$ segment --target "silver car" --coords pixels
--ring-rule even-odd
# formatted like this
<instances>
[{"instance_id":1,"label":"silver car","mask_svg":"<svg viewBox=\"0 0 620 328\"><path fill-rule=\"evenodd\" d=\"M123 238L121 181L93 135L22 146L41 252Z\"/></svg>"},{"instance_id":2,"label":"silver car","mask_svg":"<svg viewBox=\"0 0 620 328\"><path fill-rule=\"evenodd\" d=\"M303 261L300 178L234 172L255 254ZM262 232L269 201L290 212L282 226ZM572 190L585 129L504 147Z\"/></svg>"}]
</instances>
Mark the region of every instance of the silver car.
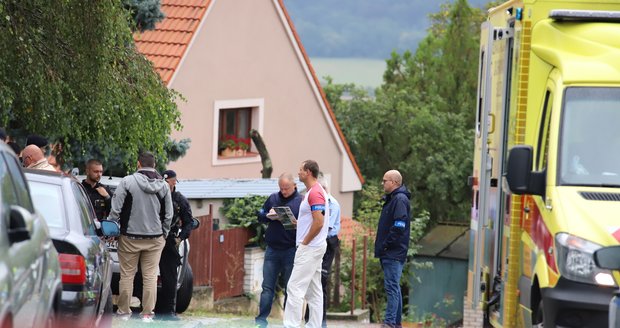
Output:
<instances>
[{"instance_id":1,"label":"silver car","mask_svg":"<svg viewBox=\"0 0 620 328\"><path fill-rule=\"evenodd\" d=\"M53 327L59 325L57 313L60 303L62 290L61 273L57 253L50 238L45 220L34 208L28 185L25 179L17 158L11 149L3 143L0 143L0 288L0 327Z\"/></svg>"}]
</instances>

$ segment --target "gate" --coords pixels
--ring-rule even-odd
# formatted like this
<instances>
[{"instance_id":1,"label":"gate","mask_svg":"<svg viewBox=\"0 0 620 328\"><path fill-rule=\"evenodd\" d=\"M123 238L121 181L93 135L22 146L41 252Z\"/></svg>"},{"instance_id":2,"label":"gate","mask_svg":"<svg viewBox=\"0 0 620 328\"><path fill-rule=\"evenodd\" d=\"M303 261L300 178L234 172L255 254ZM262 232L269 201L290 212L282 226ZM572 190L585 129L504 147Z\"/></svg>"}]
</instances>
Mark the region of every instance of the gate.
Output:
<instances>
[{"instance_id":1,"label":"gate","mask_svg":"<svg viewBox=\"0 0 620 328\"><path fill-rule=\"evenodd\" d=\"M250 237L249 231L244 228L236 228L213 231L213 224L212 205L210 205L209 214L198 218L202 225L190 235L190 247L189 261L192 267L194 276L194 286L212 286L215 300L228 297L239 296L243 294L244 266L244 249Z\"/></svg>"}]
</instances>

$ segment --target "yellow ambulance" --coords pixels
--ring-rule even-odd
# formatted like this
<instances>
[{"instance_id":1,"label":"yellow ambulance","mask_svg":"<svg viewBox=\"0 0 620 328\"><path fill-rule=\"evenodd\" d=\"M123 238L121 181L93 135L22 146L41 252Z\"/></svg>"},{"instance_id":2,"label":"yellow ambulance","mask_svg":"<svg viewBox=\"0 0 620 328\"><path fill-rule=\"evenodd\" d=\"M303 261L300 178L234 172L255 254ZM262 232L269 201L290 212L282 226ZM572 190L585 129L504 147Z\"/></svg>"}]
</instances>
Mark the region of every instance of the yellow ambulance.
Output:
<instances>
[{"instance_id":1,"label":"yellow ambulance","mask_svg":"<svg viewBox=\"0 0 620 328\"><path fill-rule=\"evenodd\" d=\"M464 315L464 327L476 327L489 324L496 327L607 327L609 302L620 281L620 274L595 267L592 255L598 248L620 244L620 0L521 0L506 2L490 10L488 18L482 25L479 59L479 77L474 166L469 182L472 188L470 251L467 294Z\"/></svg>"}]
</instances>

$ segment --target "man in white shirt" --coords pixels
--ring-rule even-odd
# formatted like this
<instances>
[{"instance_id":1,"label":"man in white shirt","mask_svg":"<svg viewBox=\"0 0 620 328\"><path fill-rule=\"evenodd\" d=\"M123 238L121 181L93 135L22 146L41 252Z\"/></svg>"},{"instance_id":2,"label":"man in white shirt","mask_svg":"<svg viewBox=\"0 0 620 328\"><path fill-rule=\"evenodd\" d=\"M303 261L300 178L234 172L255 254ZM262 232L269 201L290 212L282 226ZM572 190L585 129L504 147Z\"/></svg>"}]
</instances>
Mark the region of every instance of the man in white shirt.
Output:
<instances>
[{"instance_id":1,"label":"man in white shirt","mask_svg":"<svg viewBox=\"0 0 620 328\"><path fill-rule=\"evenodd\" d=\"M298 247L295 255L294 266L287 287L287 299L284 316L284 326L288 328L295 328L301 326L304 297L310 309L309 321L305 327L312 328L321 328L323 309L323 295L321 281L322 261L327 245L326 241L329 224L325 222L325 217L329 218L329 209L327 205L327 194L318 181L319 169L318 162L311 160L307 160L301 163L298 175L300 180L305 184L307 192L300 206L297 222L296 242Z\"/></svg>"}]
</instances>

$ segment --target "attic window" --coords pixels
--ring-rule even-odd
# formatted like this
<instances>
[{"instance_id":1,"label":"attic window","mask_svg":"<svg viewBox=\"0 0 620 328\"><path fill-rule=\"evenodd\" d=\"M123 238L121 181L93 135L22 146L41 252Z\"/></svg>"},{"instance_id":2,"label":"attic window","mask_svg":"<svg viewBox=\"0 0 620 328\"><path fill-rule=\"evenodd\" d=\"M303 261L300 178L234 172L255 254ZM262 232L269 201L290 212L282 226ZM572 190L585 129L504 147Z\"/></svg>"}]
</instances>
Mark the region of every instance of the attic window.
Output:
<instances>
[{"instance_id":1,"label":"attic window","mask_svg":"<svg viewBox=\"0 0 620 328\"><path fill-rule=\"evenodd\" d=\"M214 164L230 164L254 162L260 159L255 147L252 143L250 136L250 130L254 129L262 133L263 99L244 99L238 100L216 101L214 108L214 130L213 134L214 140L213 146L214 152Z\"/></svg>"}]
</instances>

